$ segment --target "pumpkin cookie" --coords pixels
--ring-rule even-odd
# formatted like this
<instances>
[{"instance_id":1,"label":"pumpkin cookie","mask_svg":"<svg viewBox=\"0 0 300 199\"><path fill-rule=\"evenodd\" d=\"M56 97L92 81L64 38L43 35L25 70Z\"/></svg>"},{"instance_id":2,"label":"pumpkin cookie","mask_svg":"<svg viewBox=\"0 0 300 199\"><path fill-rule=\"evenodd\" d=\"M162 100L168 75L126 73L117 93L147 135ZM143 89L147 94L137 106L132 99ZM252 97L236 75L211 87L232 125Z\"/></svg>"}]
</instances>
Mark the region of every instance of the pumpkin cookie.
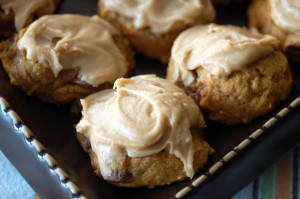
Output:
<instances>
[{"instance_id":1,"label":"pumpkin cookie","mask_svg":"<svg viewBox=\"0 0 300 199\"><path fill-rule=\"evenodd\" d=\"M270 34L278 38L281 42L281 47L288 59L294 62L300 63L300 1L296 0L253 0L249 7L248 12L248 23L249 27L253 27L258 29L261 33Z\"/></svg>"},{"instance_id":2,"label":"pumpkin cookie","mask_svg":"<svg viewBox=\"0 0 300 199\"><path fill-rule=\"evenodd\" d=\"M180 32L196 24L202 24L212 22L215 20L215 11L210 1L210 0L183 1L177 0L154 0L140 1L128 0L122 1L100 0L98 5L99 9L99 15L107 20L117 27L130 42L135 50L149 57L158 59L164 63L168 62L170 54L170 50L174 40Z\"/></svg>"},{"instance_id":3,"label":"pumpkin cookie","mask_svg":"<svg viewBox=\"0 0 300 199\"><path fill-rule=\"evenodd\" d=\"M197 26L183 32L176 40L172 49L172 55L169 64L167 74L167 78L181 87L190 95L194 98L209 119L218 121L229 124L246 123L257 117L266 113L271 110L281 101L285 99L291 90L292 80L290 69L286 58L281 51L279 45L279 41L272 36L262 35L255 30L248 30L244 28L232 26L224 26L212 24L211 25Z\"/></svg>"},{"instance_id":4,"label":"pumpkin cookie","mask_svg":"<svg viewBox=\"0 0 300 199\"><path fill-rule=\"evenodd\" d=\"M22 30L13 40L4 41L0 45L2 63L11 80L11 83L23 89L28 95L35 94L44 101L58 103L67 103L84 97L96 91L106 88L112 87L113 82L118 78L129 75L134 65L133 54L126 39L124 39L117 29L101 18L69 14L63 15L50 15L41 17L27 28Z\"/></svg>"},{"instance_id":5,"label":"pumpkin cookie","mask_svg":"<svg viewBox=\"0 0 300 199\"><path fill-rule=\"evenodd\" d=\"M209 155L215 151L201 137L201 130L205 125L202 114L197 106L192 99L185 94L179 87L168 81L153 75L142 75L128 79L122 78L117 80L114 85L114 89L102 91L91 95L81 101L83 107L82 118L78 125L76 126L78 138L85 151L89 153L91 161L97 175L112 184L124 187L139 187L144 186L153 187L168 184L175 181L179 181L191 177L201 168L206 164Z\"/></svg>"},{"instance_id":6,"label":"pumpkin cookie","mask_svg":"<svg viewBox=\"0 0 300 199\"><path fill-rule=\"evenodd\" d=\"M43 15L52 13L55 11L56 7L60 0L0 0L0 36L8 37L17 31L20 31L24 27L28 25L35 19Z\"/></svg>"}]
</instances>

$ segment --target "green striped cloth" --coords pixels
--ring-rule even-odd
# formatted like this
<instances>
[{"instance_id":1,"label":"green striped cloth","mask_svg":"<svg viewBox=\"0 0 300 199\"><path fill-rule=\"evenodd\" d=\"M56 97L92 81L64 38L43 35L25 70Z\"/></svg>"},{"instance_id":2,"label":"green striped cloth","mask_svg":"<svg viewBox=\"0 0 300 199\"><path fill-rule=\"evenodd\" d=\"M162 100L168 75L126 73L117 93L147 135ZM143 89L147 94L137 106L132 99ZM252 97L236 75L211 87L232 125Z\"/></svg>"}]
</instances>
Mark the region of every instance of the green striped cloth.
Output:
<instances>
[{"instance_id":1,"label":"green striped cloth","mask_svg":"<svg viewBox=\"0 0 300 199\"><path fill-rule=\"evenodd\" d=\"M299 184L300 176L299 172L300 166L299 156L300 152L300 145L293 150L287 154L266 171L256 180L250 184L233 197L233 199L300 199L300 182Z\"/></svg>"}]
</instances>

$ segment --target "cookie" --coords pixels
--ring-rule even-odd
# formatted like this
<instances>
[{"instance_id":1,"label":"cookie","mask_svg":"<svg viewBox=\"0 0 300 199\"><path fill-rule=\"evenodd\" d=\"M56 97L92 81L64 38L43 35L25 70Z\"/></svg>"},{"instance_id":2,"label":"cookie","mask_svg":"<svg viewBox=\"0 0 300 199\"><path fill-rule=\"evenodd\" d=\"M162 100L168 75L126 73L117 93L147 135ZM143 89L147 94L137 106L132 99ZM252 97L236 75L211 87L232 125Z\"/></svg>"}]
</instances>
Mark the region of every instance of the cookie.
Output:
<instances>
[{"instance_id":1,"label":"cookie","mask_svg":"<svg viewBox=\"0 0 300 199\"><path fill-rule=\"evenodd\" d=\"M168 62L170 54L170 50L174 40L178 35L181 32L191 26L198 24L202 24L212 22L215 20L215 11L210 1L210 0L183 1L175 0L167 0L161 1L157 0L139 1L128 0L124 1L120 1L100 0L98 5L99 15L107 20L120 30L124 36L128 39L135 50L149 57L157 59L164 63Z\"/></svg>"},{"instance_id":2,"label":"cookie","mask_svg":"<svg viewBox=\"0 0 300 199\"><path fill-rule=\"evenodd\" d=\"M25 0L27 1L21 0L2 0L0 3L0 36L8 37L17 31L19 31L23 28L31 23L35 19L43 15L52 13L55 11L56 7L60 0Z\"/></svg>"},{"instance_id":3,"label":"cookie","mask_svg":"<svg viewBox=\"0 0 300 199\"><path fill-rule=\"evenodd\" d=\"M211 24L191 28L182 33L176 40L172 49L172 55L168 66L167 79L168 79L184 89L189 95L193 97L207 117L211 120L222 122L231 125L241 123L246 123L261 115L265 114L274 108L278 103L286 98L291 90L292 80L290 69L286 58L281 51L279 45L279 41L274 37L266 35L262 35L255 30L248 30L244 28L232 26L224 26Z\"/></svg>"},{"instance_id":4,"label":"cookie","mask_svg":"<svg viewBox=\"0 0 300 199\"><path fill-rule=\"evenodd\" d=\"M182 180L192 176L207 163L208 155L214 152L207 142L202 139L201 134L202 129L205 125L202 114L197 106L192 99L185 94L180 88L164 79L151 75L142 75L133 77L129 79L123 78L117 80L114 85L114 89L102 91L91 95L81 101L83 107L82 118L76 127L78 139L86 152L90 155L92 165L97 175L112 184L124 187L139 187L146 186L151 188L159 185L163 185Z\"/></svg>"},{"instance_id":5,"label":"cookie","mask_svg":"<svg viewBox=\"0 0 300 199\"><path fill-rule=\"evenodd\" d=\"M253 0L248 9L248 26L250 27L257 28L261 32L266 34L270 34L278 38L281 42L281 48L284 52L288 58L290 60L297 63L300 63L300 2L295 0L257 0Z\"/></svg>"},{"instance_id":6,"label":"cookie","mask_svg":"<svg viewBox=\"0 0 300 199\"><path fill-rule=\"evenodd\" d=\"M2 63L4 68L10 76L11 83L21 88L29 95L34 94L44 101L61 104L70 102L84 97L94 92L107 88L111 88L114 81L118 78L129 75L134 65L133 54L127 40L123 38L119 31L104 20L97 17L92 17L69 14L62 15L50 15L41 17L27 28L22 30L14 39L10 39L3 42L0 45Z\"/></svg>"}]
</instances>

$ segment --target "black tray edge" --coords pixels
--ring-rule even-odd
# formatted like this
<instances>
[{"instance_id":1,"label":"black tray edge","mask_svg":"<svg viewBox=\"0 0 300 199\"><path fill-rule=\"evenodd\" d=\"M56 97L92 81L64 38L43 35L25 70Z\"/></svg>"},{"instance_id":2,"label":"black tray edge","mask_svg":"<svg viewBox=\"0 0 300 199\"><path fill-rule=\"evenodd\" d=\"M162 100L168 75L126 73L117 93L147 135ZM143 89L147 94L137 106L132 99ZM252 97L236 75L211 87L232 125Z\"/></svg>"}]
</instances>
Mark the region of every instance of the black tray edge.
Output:
<instances>
[{"instance_id":1,"label":"black tray edge","mask_svg":"<svg viewBox=\"0 0 300 199\"><path fill-rule=\"evenodd\" d=\"M221 159L212 165L205 174L200 175L198 178L193 180L190 185L185 187L178 192L177 193L174 198L175 199L181 199L192 193L192 191L196 189L204 183L210 178L214 177L214 173L215 175L224 165L229 163L231 160L237 156L251 144L259 138L272 127L291 112L292 111L300 105L300 97L296 97L291 103L281 110L274 116L268 119L261 127L256 130L249 136L242 141L230 151L224 155Z\"/></svg>"},{"instance_id":2,"label":"black tray edge","mask_svg":"<svg viewBox=\"0 0 300 199\"><path fill-rule=\"evenodd\" d=\"M38 180L38 176L28 176L28 172L22 168L21 164L22 160L18 160L18 157L12 157L10 152L7 150L3 150L3 152L34 190L35 190L38 195L45 196L42 198L53 198L57 194L58 198L67 198L86 199L79 187L74 183L71 180L67 173L62 169L54 158L48 153L46 148L38 141L28 127L23 123L21 119L15 111L13 111L9 104L4 98L0 96L0 107L2 111L0 113L0 123L5 124L5 129L10 132L6 132L4 133L14 134L13 138L18 137L23 140L22 144L26 148L31 150L31 153L35 155L34 163L39 164L42 160L43 166L47 169L46 173L50 175L55 174L55 180L60 182L58 189L60 193L53 193L49 196L45 195L46 194L33 183ZM229 163L232 159L240 154L240 152L249 147L252 143L258 139L269 129L300 105L300 97L296 97L291 103L280 111L266 122L249 136L242 141L240 143L211 166L206 173L193 180L190 185L186 186L175 194L174 199L181 199L191 194L193 190L197 189L209 179L213 177L216 172L223 168L225 164ZM0 146L5 142L5 139L0 141ZM65 189L68 189L68 194L63 194ZM8 150L14 148L13 144ZM21 151L20 155L27 151Z\"/></svg>"},{"instance_id":3,"label":"black tray edge","mask_svg":"<svg viewBox=\"0 0 300 199\"><path fill-rule=\"evenodd\" d=\"M11 145L4 139L0 139L0 146L4 146L5 143L7 147L3 147L2 151L4 154L30 185L39 196L44 196L41 198L67 198L86 199L79 188L76 184L72 182L67 172L62 169L59 164L52 155L48 153L46 148L38 141L32 132L24 123L18 115L10 106L8 102L0 95L0 118L4 124L1 130L0 134L2 133L11 134L14 141L17 139L22 142ZM39 185L36 187L36 182L43 184L39 179L44 177L40 176L28 176L29 172L25 170L22 167L24 163L27 164L28 162L36 164L44 164L40 166L42 166L43 172L47 173L47 180L50 176L54 176L54 180L56 181L59 186L51 196L48 196L43 192L40 191L44 189L39 189ZM22 156L24 152L28 153L28 151L35 155L35 159L28 159L24 162L23 158L14 157L10 150L14 151L13 147L14 148L18 147L26 149L26 151L22 150L18 152ZM29 169L33 170L36 167L30 167ZM66 194L61 194L67 190ZM63 195L68 195L67 197Z\"/></svg>"}]
</instances>

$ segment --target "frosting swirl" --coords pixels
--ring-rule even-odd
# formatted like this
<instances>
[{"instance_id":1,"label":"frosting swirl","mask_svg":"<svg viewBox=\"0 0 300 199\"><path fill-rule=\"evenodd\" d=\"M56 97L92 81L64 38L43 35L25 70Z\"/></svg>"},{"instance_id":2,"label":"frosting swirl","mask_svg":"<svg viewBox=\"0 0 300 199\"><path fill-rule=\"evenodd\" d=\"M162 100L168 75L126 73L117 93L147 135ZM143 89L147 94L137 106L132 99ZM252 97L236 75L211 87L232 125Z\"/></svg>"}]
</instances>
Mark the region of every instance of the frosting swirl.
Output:
<instances>
[{"instance_id":1,"label":"frosting swirl","mask_svg":"<svg viewBox=\"0 0 300 199\"><path fill-rule=\"evenodd\" d=\"M97 152L98 159L102 164L101 171L104 178L110 175L109 163L115 160L122 160L127 155L131 157L142 157L158 153L163 150L166 150L178 157L184 164L185 171L189 177L193 176L194 172L193 168L194 148L190 131L190 127L203 127L205 126L202 114L196 104L179 88L166 80L157 77L153 75L142 75L128 79L122 78L117 80L114 86L115 90L111 89L93 94L81 101L83 108L82 112L83 116L76 128L79 133L84 133L90 140L93 150Z\"/></svg>"},{"instance_id":2,"label":"frosting swirl","mask_svg":"<svg viewBox=\"0 0 300 199\"><path fill-rule=\"evenodd\" d=\"M275 37L259 34L255 29L249 30L243 28L231 26L226 26L211 24L209 25L195 26L181 33L176 39L172 48L171 60L174 64L175 72L173 78L177 79L181 75L183 75L182 79L188 84L194 80L194 76L190 71L195 70L200 67L205 69L212 74L219 76L224 76L228 75L234 71L239 71L245 69L250 64L274 51L274 48L278 47L279 42Z\"/></svg>"},{"instance_id":3,"label":"frosting swirl","mask_svg":"<svg viewBox=\"0 0 300 199\"><path fill-rule=\"evenodd\" d=\"M149 28L153 32L158 34L162 34L174 29L181 23L186 25L190 25L195 23L195 21L199 23L211 22L215 17L215 11L210 1L208 0L189 0L185 1L179 0L148 0L144 1L132 0L125 0L121 1L115 0L101 0L101 5L102 3L104 9L110 10L119 13L124 16L131 18L136 29L140 29Z\"/></svg>"},{"instance_id":4,"label":"frosting swirl","mask_svg":"<svg viewBox=\"0 0 300 199\"><path fill-rule=\"evenodd\" d=\"M79 77L84 81L91 85L96 86L107 81L113 83L116 79L126 74L129 63L115 44L113 37L120 34L114 27L104 20L97 17L91 17L72 14L65 14L63 15L53 15L43 16L29 26L27 30L18 42L18 49L26 51L26 58L41 63L52 70L55 76L63 69L79 68Z\"/></svg>"},{"instance_id":5,"label":"frosting swirl","mask_svg":"<svg viewBox=\"0 0 300 199\"><path fill-rule=\"evenodd\" d=\"M9 14L12 10L15 16L15 26L17 31L21 30L26 24L27 20L35 13L38 13L40 9L42 9L47 13L53 13L55 9L55 5L54 0L0 0L0 4L5 13Z\"/></svg>"},{"instance_id":6,"label":"frosting swirl","mask_svg":"<svg viewBox=\"0 0 300 199\"><path fill-rule=\"evenodd\" d=\"M298 0L269 0L269 2L271 10L271 16L275 24L283 28L288 31L292 32L296 31L300 31L300 1Z\"/></svg>"}]
</instances>

